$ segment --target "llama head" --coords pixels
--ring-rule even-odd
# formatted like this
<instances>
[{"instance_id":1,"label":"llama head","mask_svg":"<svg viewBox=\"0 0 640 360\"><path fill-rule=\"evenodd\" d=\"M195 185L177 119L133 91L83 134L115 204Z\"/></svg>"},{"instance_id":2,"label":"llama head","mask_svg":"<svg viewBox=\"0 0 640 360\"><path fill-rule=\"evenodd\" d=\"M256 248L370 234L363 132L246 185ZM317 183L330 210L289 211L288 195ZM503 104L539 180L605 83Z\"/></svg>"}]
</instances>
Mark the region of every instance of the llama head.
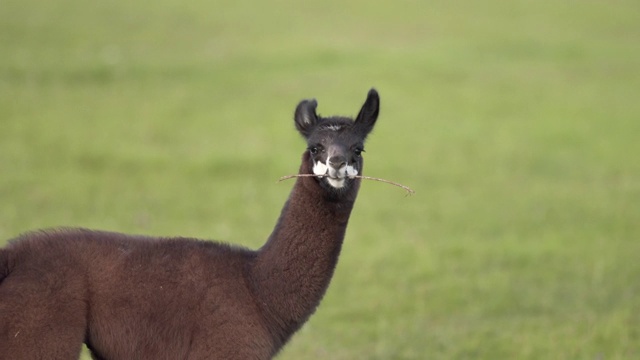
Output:
<instances>
[{"instance_id":1,"label":"llama head","mask_svg":"<svg viewBox=\"0 0 640 360\"><path fill-rule=\"evenodd\" d=\"M331 189L348 189L351 185L355 176L361 174L363 165L362 154L366 138L373 128L377 119L379 111L379 95L375 89L371 89L365 102L355 120L341 116L323 117L316 114L317 103L315 99L302 101L296 108L294 120L297 129L307 142L309 156L313 173L319 176L320 183Z\"/></svg>"}]
</instances>

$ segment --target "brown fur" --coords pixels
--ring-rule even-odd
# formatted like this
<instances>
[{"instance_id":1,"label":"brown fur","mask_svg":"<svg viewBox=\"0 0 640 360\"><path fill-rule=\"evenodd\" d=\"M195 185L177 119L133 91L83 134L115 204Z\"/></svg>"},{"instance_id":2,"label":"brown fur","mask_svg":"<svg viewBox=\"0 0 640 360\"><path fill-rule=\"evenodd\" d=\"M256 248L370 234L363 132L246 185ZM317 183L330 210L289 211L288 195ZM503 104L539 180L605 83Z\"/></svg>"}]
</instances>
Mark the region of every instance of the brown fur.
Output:
<instances>
[{"instance_id":1,"label":"brown fur","mask_svg":"<svg viewBox=\"0 0 640 360\"><path fill-rule=\"evenodd\" d=\"M77 359L84 342L96 359L268 359L275 355L316 309L328 286L338 259L348 221L359 187L359 179L350 179L345 189L332 189L320 177L297 178L289 198L271 235L264 246L256 251L215 242L181 238L154 238L80 229L59 229L27 233L0 250L0 359ZM359 129L349 136L361 137L362 143L377 118L377 94L372 90L368 104L376 107L375 116L366 131ZM312 174L313 154L305 151L299 173ZM332 119L317 118L319 122ZM361 159L357 167L362 170Z\"/></svg>"}]
</instances>

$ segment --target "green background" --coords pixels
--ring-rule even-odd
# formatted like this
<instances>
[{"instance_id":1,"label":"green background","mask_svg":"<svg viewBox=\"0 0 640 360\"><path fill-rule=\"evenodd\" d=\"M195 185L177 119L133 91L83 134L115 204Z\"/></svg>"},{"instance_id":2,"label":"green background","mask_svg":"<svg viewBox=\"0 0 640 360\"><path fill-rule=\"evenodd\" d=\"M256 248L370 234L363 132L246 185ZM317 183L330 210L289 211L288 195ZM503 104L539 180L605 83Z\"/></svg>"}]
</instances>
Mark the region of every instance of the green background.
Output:
<instances>
[{"instance_id":1,"label":"green background","mask_svg":"<svg viewBox=\"0 0 640 360\"><path fill-rule=\"evenodd\" d=\"M401 189L371 181L363 184L334 279L318 311L281 353L278 359L640 359L640 39L640 2L633 0L593 1L271 1L159 1L1 0L0 5L0 239L9 239L31 229L64 225L167 236L176 235L218 239L257 249L269 234L293 182L275 183L280 176L296 173L304 144L293 128L293 108L303 98L317 97L321 115L355 115L372 85L381 93L381 116L367 146L365 174L397 181L416 189L416 196L406 197Z\"/></svg>"}]
</instances>

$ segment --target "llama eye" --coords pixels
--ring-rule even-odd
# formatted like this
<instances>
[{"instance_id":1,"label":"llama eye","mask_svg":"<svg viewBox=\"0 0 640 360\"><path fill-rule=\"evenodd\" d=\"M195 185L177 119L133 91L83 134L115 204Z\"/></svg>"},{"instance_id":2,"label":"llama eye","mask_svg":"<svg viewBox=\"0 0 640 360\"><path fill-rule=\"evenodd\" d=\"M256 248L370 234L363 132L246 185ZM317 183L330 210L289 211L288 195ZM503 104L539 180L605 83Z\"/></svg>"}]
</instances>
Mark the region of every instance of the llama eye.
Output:
<instances>
[{"instance_id":1,"label":"llama eye","mask_svg":"<svg viewBox=\"0 0 640 360\"><path fill-rule=\"evenodd\" d=\"M314 146L309 146L308 149L310 153L310 154L315 155L317 154L325 151L323 146L319 144Z\"/></svg>"},{"instance_id":2,"label":"llama eye","mask_svg":"<svg viewBox=\"0 0 640 360\"><path fill-rule=\"evenodd\" d=\"M364 149L357 148L354 150L354 154L357 156L361 156L361 153L364 152Z\"/></svg>"}]
</instances>

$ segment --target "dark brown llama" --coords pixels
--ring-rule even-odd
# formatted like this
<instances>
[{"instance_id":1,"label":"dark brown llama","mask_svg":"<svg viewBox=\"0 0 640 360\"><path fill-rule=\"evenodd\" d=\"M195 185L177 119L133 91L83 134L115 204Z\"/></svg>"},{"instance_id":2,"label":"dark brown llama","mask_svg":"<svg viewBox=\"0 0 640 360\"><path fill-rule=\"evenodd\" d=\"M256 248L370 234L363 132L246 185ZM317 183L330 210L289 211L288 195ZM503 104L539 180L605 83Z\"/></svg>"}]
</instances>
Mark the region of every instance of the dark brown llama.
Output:
<instances>
[{"instance_id":1,"label":"dark brown llama","mask_svg":"<svg viewBox=\"0 0 640 360\"><path fill-rule=\"evenodd\" d=\"M319 175L298 178L271 234L265 244L257 251L215 242L183 238L155 238L81 229L58 229L28 233L14 240L0 252L0 359L13 360L50 359L78 359L82 343L87 345L95 359L268 359L274 356L315 311L327 289L339 256L349 218L358 192L363 164L361 155L366 137L375 125L379 110L379 95L372 88L355 121L344 117L321 117L316 114L316 100L303 100L295 110L295 126L307 142L299 173Z\"/></svg>"}]
</instances>

